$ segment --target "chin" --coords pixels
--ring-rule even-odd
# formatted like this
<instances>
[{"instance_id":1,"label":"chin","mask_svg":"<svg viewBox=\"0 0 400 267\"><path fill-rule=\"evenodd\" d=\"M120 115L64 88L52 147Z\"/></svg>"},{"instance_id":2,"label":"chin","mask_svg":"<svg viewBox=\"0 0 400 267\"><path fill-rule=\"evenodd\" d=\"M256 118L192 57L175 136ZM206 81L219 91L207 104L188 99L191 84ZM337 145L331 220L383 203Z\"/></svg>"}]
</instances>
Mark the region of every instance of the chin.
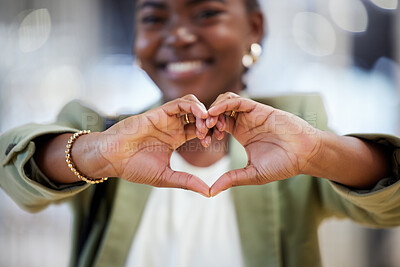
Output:
<instances>
[{"instance_id":1,"label":"chin","mask_svg":"<svg viewBox=\"0 0 400 267\"><path fill-rule=\"evenodd\" d=\"M169 84L164 86L160 85L159 87L163 95L163 99L167 101L169 101L191 94L195 95L200 101L200 98L204 99L203 95L204 95L203 89L200 89L197 85L196 87L198 88L193 88L190 83L189 84L184 86L180 85L178 86Z\"/></svg>"},{"instance_id":2,"label":"chin","mask_svg":"<svg viewBox=\"0 0 400 267\"><path fill-rule=\"evenodd\" d=\"M220 83L214 79L206 81L199 81L194 80L177 83L162 82L158 83L158 85L163 95L164 102L166 102L191 94L195 95L207 108L214 102L219 95L230 91L238 93L239 90L235 90L235 88L239 88L235 82L228 83L233 86L223 85L219 85ZM231 88L229 89L220 89L222 88Z\"/></svg>"}]
</instances>

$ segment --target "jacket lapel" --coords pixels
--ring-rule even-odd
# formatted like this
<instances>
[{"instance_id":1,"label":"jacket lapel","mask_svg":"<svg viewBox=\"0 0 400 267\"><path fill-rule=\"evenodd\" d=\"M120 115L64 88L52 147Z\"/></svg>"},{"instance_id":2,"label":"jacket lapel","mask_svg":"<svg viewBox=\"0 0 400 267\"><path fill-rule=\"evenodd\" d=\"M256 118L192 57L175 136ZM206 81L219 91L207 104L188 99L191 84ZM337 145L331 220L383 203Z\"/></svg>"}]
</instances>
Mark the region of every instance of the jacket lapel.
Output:
<instances>
[{"instance_id":1,"label":"jacket lapel","mask_svg":"<svg viewBox=\"0 0 400 267\"><path fill-rule=\"evenodd\" d=\"M106 266L124 266L135 234L139 225L147 200L151 191L151 187L144 185L131 183L121 179L119 179L116 191L114 204L113 205L109 221L102 244L99 250L97 260L94 266Z\"/></svg>"},{"instance_id":2,"label":"jacket lapel","mask_svg":"<svg viewBox=\"0 0 400 267\"><path fill-rule=\"evenodd\" d=\"M281 258L279 228L278 185L277 182L261 186L246 186L231 188L232 192L241 240L242 249L244 258L245 266L281 266ZM244 167L248 164L245 149L233 138L231 138L230 152L232 161L232 169L236 169Z\"/></svg>"}]
</instances>

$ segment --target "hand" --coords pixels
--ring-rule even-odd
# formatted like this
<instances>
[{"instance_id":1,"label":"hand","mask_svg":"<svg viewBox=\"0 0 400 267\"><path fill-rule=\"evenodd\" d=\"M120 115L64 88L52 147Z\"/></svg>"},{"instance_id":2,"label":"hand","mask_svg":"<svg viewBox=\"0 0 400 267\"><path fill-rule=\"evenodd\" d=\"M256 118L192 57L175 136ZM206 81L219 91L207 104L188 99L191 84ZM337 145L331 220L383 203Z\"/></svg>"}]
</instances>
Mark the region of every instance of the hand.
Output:
<instances>
[{"instance_id":1,"label":"hand","mask_svg":"<svg viewBox=\"0 0 400 267\"><path fill-rule=\"evenodd\" d=\"M303 120L289 113L256 102L252 100L243 98L233 93L227 93L219 96L208 111L210 117L205 121L208 128L215 128L214 133L218 139L222 139L225 131L229 133L243 145L247 153L248 163L246 168L230 171L222 175L212 186L209 195L214 196L222 191L234 186L245 185L259 185L288 178L303 173L312 157L317 153L321 145L320 132ZM233 110L235 115L231 116Z\"/></svg>"},{"instance_id":2,"label":"hand","mask_svg":"<svg viewBox=\"0 0 400 267\"><path fill-rule=\"evenodd\" d=\"M149 111L139 115L130 117L120 122L101 134L101 142L98 150L105 167L101 169L101 171L110 173L114 176L119 177L132 182L146 184L158 187L171 187L182 188L194 191L208 197L209 195L209 188L202 180L195 176L187 173L173 171L170 167L170 158L173 151L187 141L196 138L196 137L204 141L208 130L205 124L205 119L209 116L203 104L193 95L189 95L182 98L177 99L167 103L158 108ZM185 114L193 114L191 119L195 119L195 124L187 124Z\"/></svg>"}]
</instances>

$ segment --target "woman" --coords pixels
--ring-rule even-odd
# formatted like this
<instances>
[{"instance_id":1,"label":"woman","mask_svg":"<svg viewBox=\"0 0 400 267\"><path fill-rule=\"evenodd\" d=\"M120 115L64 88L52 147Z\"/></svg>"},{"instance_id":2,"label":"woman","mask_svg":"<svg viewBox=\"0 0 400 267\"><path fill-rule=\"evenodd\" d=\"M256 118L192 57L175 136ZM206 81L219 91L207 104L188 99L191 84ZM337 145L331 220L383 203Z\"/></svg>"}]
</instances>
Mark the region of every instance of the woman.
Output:
<instances>
[{"instance_id":1,"label":"woman","mask_svg":"<svg viewBox=\"0 0 400 267\"><path fill-rule=\"evenodd\" d=\"M366 225L388 227L400 224L399 162L400 140L395 137L379 135L339 136L326 132L326 119L320 100L314 96L302 96L262 99L257 102L238 95L244 87L242 77L250 63L255 60L264 31L262 14L256 0L139 0L137 6L135 53L142 67L162 91L165 104L138 115L112 121L102 119L98 114L76 102L67 105L53 125L27 125L4 134L0 141L2 167L0 171L1 185L22 207L32 211L40 210L52 202L68 199L74 204L76 241L71 265L89 266L320 266L317 237L317 226L327 216L348 217ZM315 114L318 129L283 109L294 113ZM173 189L151 189L146 185L189 189L212 199ZM70 134L84 129L91 129L91 133ZM104 182L107 177L119 177L94 186L88 184ZM249 159L243 162L243 147ZM257 185L226 190L239 185Z\"/></svg>"}]
</instances>

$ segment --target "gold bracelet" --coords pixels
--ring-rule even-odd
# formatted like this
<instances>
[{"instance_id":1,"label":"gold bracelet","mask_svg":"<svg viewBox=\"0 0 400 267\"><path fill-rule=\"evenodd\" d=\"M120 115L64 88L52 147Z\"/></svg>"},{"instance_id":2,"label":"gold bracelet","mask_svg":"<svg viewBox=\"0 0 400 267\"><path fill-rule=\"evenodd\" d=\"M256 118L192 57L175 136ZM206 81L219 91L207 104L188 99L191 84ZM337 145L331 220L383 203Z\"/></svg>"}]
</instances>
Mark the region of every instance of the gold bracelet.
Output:
<instances>
[{"instance_id":1,"label":"gold bracelet","mask_svg":"<svg viewBox=\"0 0 400 267\"><path fill-rule=\"evenodd\" d=\"M66 161L67 165L72 172L81 180L87 183L94 184L102 183L108 179L108 177L97 179L93 178L89 178L83 175L78 171L73 163L71 155L71 151L73 143L75 142L77 138L83 135L87 134L91 132L90 130L84 130L73 134L69 139L66 148L65 152L66 156Z\"/></svg>"}]
</instances>

